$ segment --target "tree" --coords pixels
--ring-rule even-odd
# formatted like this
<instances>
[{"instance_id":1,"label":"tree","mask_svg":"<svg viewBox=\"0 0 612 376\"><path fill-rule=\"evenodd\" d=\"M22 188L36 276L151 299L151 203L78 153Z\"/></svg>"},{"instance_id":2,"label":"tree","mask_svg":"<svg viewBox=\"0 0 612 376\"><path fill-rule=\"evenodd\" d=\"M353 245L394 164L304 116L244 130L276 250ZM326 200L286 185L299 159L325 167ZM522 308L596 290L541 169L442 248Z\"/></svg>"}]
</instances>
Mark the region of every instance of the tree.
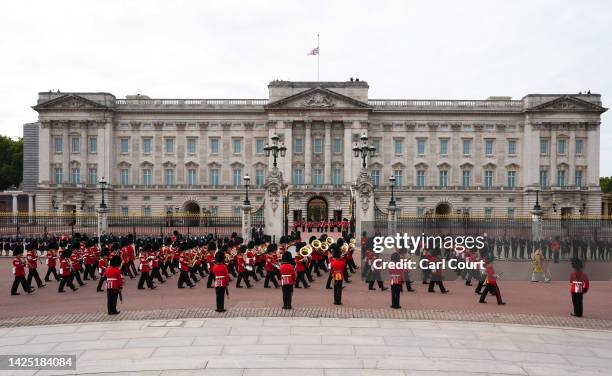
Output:
<instances>
[{"instance_id":1,"label":"tree","mask_svg":"<svg viewBox=\"0 0 612 376\"><path fill-rule=\"evenodd\" d=\"M612 193L612 177L600 177L600 187L603 193Z\"/></svg>"},{"instance_id":2,"label":"tree","mask_svg":"<svg viewBox=\"0 0 612 376\"><path fill-rule=\"evenodd\" d=\"M0 135L0 190L5 190L12 186L18 187L22 180L23 174L23 139L14 140L8 137Z\"/></svg>"}]
</instances>

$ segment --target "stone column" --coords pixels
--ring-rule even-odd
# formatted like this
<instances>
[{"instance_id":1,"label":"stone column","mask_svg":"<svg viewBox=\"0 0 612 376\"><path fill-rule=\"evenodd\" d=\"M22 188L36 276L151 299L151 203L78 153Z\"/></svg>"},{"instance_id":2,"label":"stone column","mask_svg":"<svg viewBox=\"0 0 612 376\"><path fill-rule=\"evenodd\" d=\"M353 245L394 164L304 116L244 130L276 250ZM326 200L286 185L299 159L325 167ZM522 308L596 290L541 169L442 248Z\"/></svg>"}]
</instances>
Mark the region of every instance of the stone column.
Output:
<instances>
[{"instance_id":1,"label":"stone column","mask_svg":"<svg viewBox=\"0 0 612 376\"><path fill-rule=\"evenodd\" d=\"M28 194L28 215L31 216L33 215L34 207L34 195L32 194Z\"/></svg>"},{"instance_id":2,"label":"stone column","mask_svg":"<svg viewBox=\"0 0 612 376\"><path fill-rule=\"evenodd\" d=\"M305 121L305 140L304 157L305 163L304 170L305 168L304 175L305 178L304 183L307 184L312 184L311 174L312 160L312 146L311 125L312 125L310 121Z\"/></svg>"},{"instance_id":3,"label":"stone column","mask_svg":"<svg viewBox=\"0 0 612 376\"><path fill-rule=\"evenodd\" d=\"M396 234L397 230L397 207L394 203L393 205L389 204L388 209L388 215L387 228L388 236L393 236Z\"/></svg>"},{"instance_id":4,"label":"stone column","mask_svg":"<svg viewBox=\"0 0 612 376\"><path fill-rule=\"evenodd\" d=\"M102 235L105 235L108 231L108 208L98 208L97 211L97 231L98 238L99 240Z\"/></svg>"},{"instance_id":5,"label":"stone column","mask_svg":"<svg viewBox=\"0 0 612 376\"><path fill-rule=\"evenodd\" d=\"M287 181L291 181L292 173L292 164L293 152L292 148L293 144L293 137L292 133L293 123L292 121L284 121L284 137L283 139L284 145L287 149L286 152L286 156L283 161L284 167L283 169L284 173L284 177ZM278 123L282 125L283 121L280 121Z\"/></svg>"},{"instance_id":6,"label":"stone column","mask_svg":"<svg viewBox=\"0 0 612 376\"><path fill-rule=\"evenodd\" d=\"M13 193L12 196L12 213L13 215L17 215L18 213L18 195L17 193Z\"/></svg>"},{"instance_id":7,"label":"stone column","mask_svg":"<svg viewBox=\"0 0 612 376\"><path fill-rule=\"evenodd\" d=\"M247 243L251 240L251 227L252 229L251 220L251 212L252 206L250 205L243 204L242 207L242 236L244 240L245 243Z\"/></svg>"},{"instance_id":8,"label":"stone column","mask_svg":"<svg viewBox=\"0 0 612 376\"><path fill-rule=\"evenodd\" d=\"M70 181L70 162L71 146L71 142L69 132L70 123L67 121L63 121L59 123L62 125L63 150L61 155L62 157L62 172L63 170L62 184L69 183Z\"/></svg>"},{"instance_id":9,"label":"stone column","mask_svg":"<svg viewBox=\"0 0 612 376\"><path fill-rule=\"evenodd\" d=\"M356 197L355 208L355 237L359 246L361 243L362 233L366 232L368 236L372 236L374 228L374 203L373 186L371 182L371 177L366 169L362 169L360 174L354 187Z\"/></svg>"},{"instance_id":10,"label":"stone column","mask_svg":"<svg viewBox=\"0 0 612 376\"><path fill-rule=\"evenodd\" d=\"M344 126L343 147L344 176L343 177L344 184L353 184L352 167L352 162L353 158L352 151L353 144L352 143L351 122L345 121L343 125Z\"/></svg>"},{"instance_id":11,"label":"stone column","mask_svg":"<svg viewBox=\"0 0 612 376\"><path fill-rule=\"evenodd\" d=\"M114 161L113 154L113 136L112 131L113 123L110 121L104 124L103 147L104 154L99 157L103 165L102 168L102 173L101 177L104 177L108 184L111 185L113 184L113 174L110 172L113 171L112 165Z\"/></svg>"},{"instance_id":12,"label":"stone column","mask_svg":"<svg viewBox=\"0 0 612 376\"><path fill-rule=\"evenodd\" d=\"M265 191L264 220L265 222L265 231L267 235L271 236L273 242L278 242L284 231L284 199L283 190L285 187L280 170L276 167L269 171L264 187Z\"/></svg>"},{"instance_id":13,"label":"stone column","mask_svg":"<svg viewBox=\"0 0 612 376\"><path fill-rule=\"evenodd\" d=\"M51 182L51 168L50 164L52 160L51 157L51 151L54 147L53 140L51 139L50 132L51 123L46 121L40 123L38 139L39 151L38 159L39 181L41 183L46 184Z\"/></svg>"},{"instance_id":14,"label":"stone column","mask_svg":"<svg viewBox=\"0 0 612 376\"><path fill-rule=\"evenodd\" d=\"M332 156L331 139L331 121L325 121L324 125L325 129L324 142L324 175L323 184L331 184L331 160Z\"/></svg>"}]
</instances>

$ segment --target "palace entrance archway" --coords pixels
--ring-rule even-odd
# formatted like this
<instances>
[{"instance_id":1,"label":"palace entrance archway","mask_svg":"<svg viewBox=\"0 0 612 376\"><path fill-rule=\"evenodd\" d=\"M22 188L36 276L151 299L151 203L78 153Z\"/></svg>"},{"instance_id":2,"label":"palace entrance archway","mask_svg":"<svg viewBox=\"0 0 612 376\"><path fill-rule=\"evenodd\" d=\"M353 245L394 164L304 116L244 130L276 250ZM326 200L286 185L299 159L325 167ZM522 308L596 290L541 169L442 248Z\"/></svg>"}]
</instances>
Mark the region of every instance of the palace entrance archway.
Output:
<instances>
[{"instance_id":1,"label":"palace entrance archway","mask_svg":"<svg viewBox=\"0 0 612 376\"><path fill-rule=\"evenodd\" d=\"M194 201L186 201L183 206L183 212L186 214L185 219L186 225L192 227L199 226L199 221L201 212L200 207L198 203Z\"/></svg>"},{"instance_id":2,"label":"palace entrance archway","mask_svg":"<svg viewBox=\"0 0 612 376\"><path fill-rule=\"evenodd\" d=\"M437 205L435 209L435 215L439 215L441 216L446 215L450 215L452 210L450 204L446 202L442 202Z\"/></svg>"},{"instance_id":3,"label":"palace entrance archway","mask_svg":"<svg viewBox=\"0 0 612 376\"><path fill-rule=\"evenodd\" d=\"M328 213L328 203L324 198L319 196L315 196L308 201L307 206L307 220L312 220L317 221L322 219L329 220Z\"/></svg>"}]
</instances>

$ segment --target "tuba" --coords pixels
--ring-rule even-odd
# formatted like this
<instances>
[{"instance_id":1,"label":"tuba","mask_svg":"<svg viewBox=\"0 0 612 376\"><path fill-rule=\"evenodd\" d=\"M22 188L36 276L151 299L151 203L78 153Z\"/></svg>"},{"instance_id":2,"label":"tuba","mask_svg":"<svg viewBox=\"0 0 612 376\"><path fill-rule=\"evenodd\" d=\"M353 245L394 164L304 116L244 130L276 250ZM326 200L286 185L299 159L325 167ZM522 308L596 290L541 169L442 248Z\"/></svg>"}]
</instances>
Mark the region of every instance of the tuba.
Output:
<instances>
[{"instance_id":1,"label":"tuba","mask_svg":"<svg viewBox=\"0 0 612 376\"><path fill-rule=\"evenodd\" d=\"M301 257L306 258L310 256L313 250L310 246L303 246L298 252ZM313 242L314 244L314 241Z\"/></svg>"},{"instance_id":2,"label":"tuba","mask_svg":"<svg viewBox=\"0 0 612 376\"><path fill-rule=\"evenodd\" d=\"M322 244L320 240L316 239L312 241L311 246L316 250L320 249ZM300 253L302 249L306 247L303 247L300 251Z\"/></svg>"},{"instance_id":3,"label":"tuba","mask_svg":"<svg viewBox=\"0 0 612 376\"><path fill-rule=\"evenodd\" d=\"M332 237L328 237L325 239L325 243L329 246L335 242L335 241Z\"/></svg>"},{"instance_id":4,"label":"tuba","mask_svg":"<svg viewBox=\"0 0 612 376\"><path fill-rule=\"evenodd\" d=\"M320 248L320 251L323 252L323 253L328 251L329 247L328 243L326 242L322 244Z\"/></svg>"}]
</instances>

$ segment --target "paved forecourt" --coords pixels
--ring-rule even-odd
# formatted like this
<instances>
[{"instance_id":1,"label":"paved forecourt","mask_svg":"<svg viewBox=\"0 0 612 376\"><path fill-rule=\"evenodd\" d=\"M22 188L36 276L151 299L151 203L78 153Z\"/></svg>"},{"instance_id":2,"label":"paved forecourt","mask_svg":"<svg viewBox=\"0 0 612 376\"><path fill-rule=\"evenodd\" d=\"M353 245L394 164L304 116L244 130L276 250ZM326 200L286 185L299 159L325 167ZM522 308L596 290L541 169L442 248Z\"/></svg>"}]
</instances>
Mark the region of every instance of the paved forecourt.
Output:
<instances>
[{"instance_id":1,"label":"paved forecourt","mask_svg":"<svg viewBox=\"0 0 612 376\"><path fill-rule=\"evenodd\" d=\"M314 375L373 375L384 376L407 375L608 375L612 365L612 331L604 331L486 323L363 319L287 318L237 318L233 319L199 319L160 321L125 321L0 329L0 354L57 354L77 356L77 371L19 371L19 375L108 374L129 375L255 375L287 374ZM9 375L10 371L0 371L0 375Z\"/></svg>"}]
</instances>

